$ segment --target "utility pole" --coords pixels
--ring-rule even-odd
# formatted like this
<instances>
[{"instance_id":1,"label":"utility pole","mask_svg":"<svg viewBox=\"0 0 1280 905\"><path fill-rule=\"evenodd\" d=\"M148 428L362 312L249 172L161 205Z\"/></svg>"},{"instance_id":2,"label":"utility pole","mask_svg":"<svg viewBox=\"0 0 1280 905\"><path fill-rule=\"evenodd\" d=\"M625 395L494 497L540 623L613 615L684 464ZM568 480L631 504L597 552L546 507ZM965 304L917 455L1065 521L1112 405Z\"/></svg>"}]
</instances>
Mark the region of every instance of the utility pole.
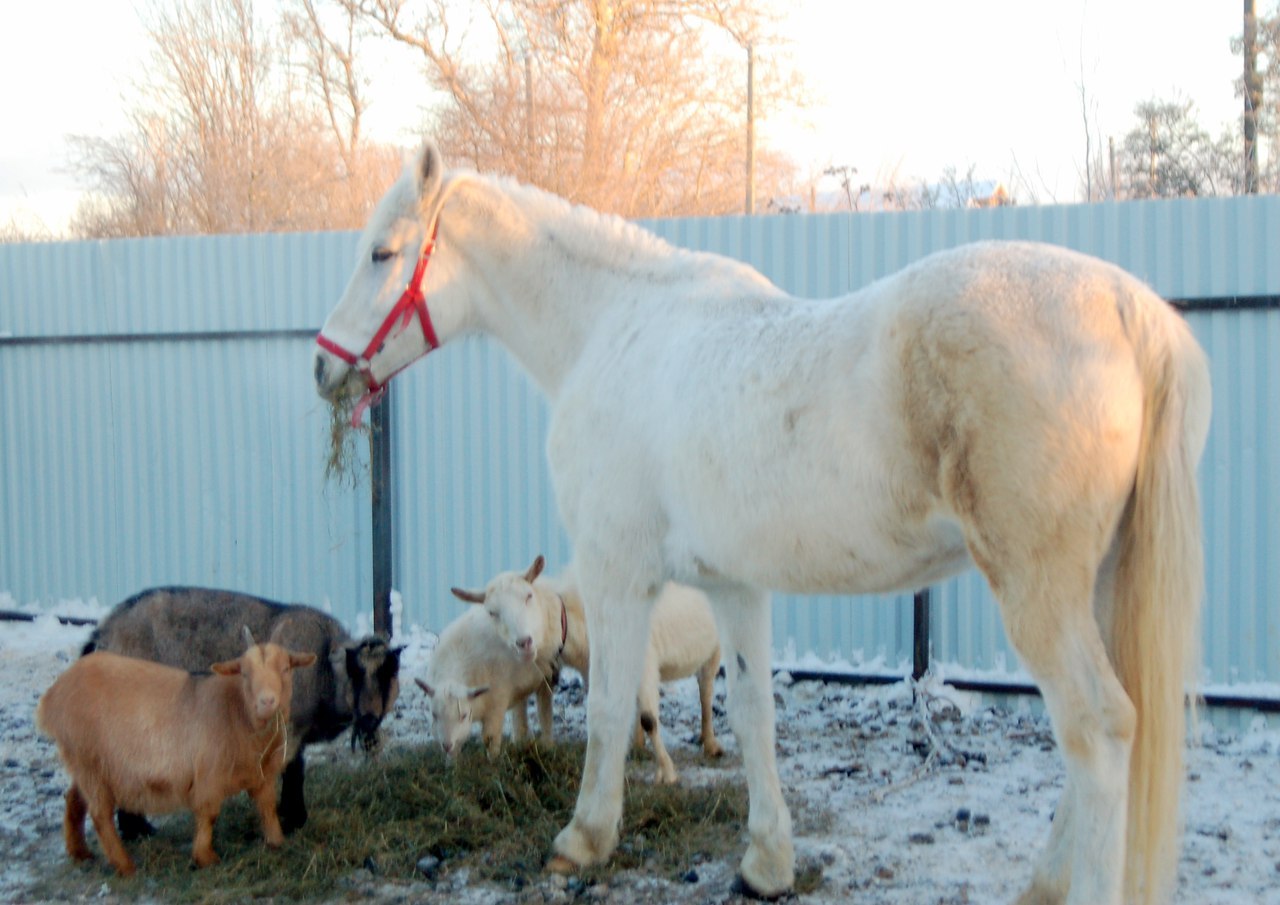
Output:
<instances>
[{"instance_id":1,"label":"utility pole","mask_svg":"<svg viewBox=\"0 0 1280 905\"><path fill-rule=\"evenodd\" d=\"M753 44L748 42L746 46L747 58L747 120L746 181L745 214L750 215L754 214L755 178L754 92L754 57Z\"/></svg>"},{"instance_id":2,"label":"utility pole","mask_svg":"<svg viewBox=\"0 0 1280 905\"><path fill-rule=\"evenodd\" d=\"M1108 173L1109 179L1109 200L1116 200L1117 194L1116 171L1116 157L1114 136L1108 136L1108 143L1109 169Z\"/></svg>"},{"instance_id":3,"label":"utility pole","mask_svg":"<svg viewBox=\"0 0 1280 905\"><path fill-rule=\"evenodd\" d=\"M1257 33L1256 0L1244 0L1243 54L1244 64L1243 80L1244 90L1243 131L1244 157L1244 190L1246 194L1258 194L1257 133L1257 114L1262 102L1262 80L1257 71Z\"/></svg>"}]
</instances>

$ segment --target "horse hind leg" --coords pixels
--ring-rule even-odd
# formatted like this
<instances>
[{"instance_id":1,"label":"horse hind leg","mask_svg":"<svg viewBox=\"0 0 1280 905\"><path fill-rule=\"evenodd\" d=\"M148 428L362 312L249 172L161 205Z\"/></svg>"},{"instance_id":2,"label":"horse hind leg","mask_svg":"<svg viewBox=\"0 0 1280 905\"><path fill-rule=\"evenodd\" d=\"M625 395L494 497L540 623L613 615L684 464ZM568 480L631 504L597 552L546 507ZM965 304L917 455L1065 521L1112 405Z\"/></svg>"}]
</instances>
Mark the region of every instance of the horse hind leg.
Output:
<instances>
[{"instance_id":1,"label":"horse hind leg","mask_svg":"<svg viewBox=\"0 0 1280 905\"><path fill-rule=\"evenodd\" d=\"M1036 680L1042 692L1066 766L1066 782L1047 845L1037 863L1031 884L1018 900L1020 905L1119 905L1123 894L1129 765L1137 714L1111 666L1093 610L1096 570L1080 567L1089 558L1075 557L1059 548L1054 562L1026 566L1020 578L1007 571L995 580L1007 633L1022 662Z\"/></svg>"}]
</instances>

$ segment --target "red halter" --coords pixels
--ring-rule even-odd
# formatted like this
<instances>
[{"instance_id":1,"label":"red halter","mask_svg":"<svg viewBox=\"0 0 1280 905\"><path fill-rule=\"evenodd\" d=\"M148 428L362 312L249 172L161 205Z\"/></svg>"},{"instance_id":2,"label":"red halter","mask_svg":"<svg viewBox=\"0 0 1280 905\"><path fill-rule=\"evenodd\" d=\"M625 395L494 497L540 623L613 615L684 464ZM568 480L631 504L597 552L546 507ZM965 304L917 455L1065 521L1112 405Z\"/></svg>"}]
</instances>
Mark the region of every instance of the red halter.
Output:
<instances>
[{"instance_id":1,"label":"red halter","mask_svg":"<svg viewBox=\"0 0 1280 905\"><path fill-rule=\"evenodd\" d=\"M440 344L429 314L422 286L426 268L434 249L438 226L438 222L423 249L406 288L362 353L358 356L321 334L317 334L317 344L354 368L364 376L369 392L357 407L353 420L358 419L367 405L376 402L393 376L408 365L403 366L380 382L373 375L371 361L395 327L396 321L400 320L400 331L405 330L416 312L429 352L437 348Z\"/></svg>"}]
</instances>

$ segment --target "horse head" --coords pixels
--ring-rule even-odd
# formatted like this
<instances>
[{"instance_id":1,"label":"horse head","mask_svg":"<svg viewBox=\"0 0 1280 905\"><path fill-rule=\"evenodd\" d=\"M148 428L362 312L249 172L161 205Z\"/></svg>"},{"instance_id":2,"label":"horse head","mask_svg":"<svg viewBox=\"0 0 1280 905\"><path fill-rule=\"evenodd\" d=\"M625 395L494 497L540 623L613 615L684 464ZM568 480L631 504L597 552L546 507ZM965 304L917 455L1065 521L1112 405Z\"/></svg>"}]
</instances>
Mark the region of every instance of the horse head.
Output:
<instances>
[{"instance_id":1,"label":"horse head","mask_svg":"<svg viewBox=\"0 0 1280 905\"><path fill-rule=\"evenodd\" d=\"M435 252L440 236L440 213L449 192L461 180L457 174L445 174L439 150L429 141L382 198L358 243L356 265L340 301L327 318L317 339L314 375L319 395L330 400L364 394L357 412L378 395L391 377L464 328L466 307L451 300L451 255Z\"/></svg>"}]
</instances>

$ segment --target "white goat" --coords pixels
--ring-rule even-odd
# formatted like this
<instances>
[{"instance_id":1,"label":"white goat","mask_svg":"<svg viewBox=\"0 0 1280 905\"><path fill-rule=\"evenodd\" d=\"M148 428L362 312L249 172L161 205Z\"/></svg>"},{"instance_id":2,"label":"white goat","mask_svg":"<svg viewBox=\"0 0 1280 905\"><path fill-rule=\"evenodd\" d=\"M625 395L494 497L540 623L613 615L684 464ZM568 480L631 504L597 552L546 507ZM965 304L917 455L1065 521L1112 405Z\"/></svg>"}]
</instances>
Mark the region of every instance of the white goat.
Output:
<instances>
[{"instance_id":1,"label":"white goat","mask_svg":"<svg viewBox=\"0 0 1280 905\"><path fill-rule=\"evenodd\" d=\"M504 716L509 709L513 711L514 735L517 741L528 735L527 702L529 695L536 695L542 738L548 742L552 738L551 703L554 671L515 654L483 611L470 609L445 627L429 664L426 681L414 679L430 699L433 718L433 732L447 755L453 756L470 734L472 723L481 722L483 742L491 756L501 749Z\"/></svg>"},{"instance_id":2,"label":"white goat","mask_svg":"<svg viewBox=\"0 0 1280 905\"><path fill-rule=\"evenodd\" d=\"M724 751L714 734L712 719L712 697L721 655L716 627L706 596L698 590L675 583L667 583L651 614L650 635L638 703L637 745L643 744L642 730L649 737L657 764L657 782L674 784L678 774L661 738L658 710L660 683L697 675L701 704L701 743L707 755L718 758ZM546 562L540 554L525 573L503 572L493 578L482 592L453 588L452 593L461 600L482 606L505 640L522 659L548 671L563 662L578 671L589 684L589 646L584 609L570 571L558 579L540 577Z\"/></svg>"}]
</instances>

